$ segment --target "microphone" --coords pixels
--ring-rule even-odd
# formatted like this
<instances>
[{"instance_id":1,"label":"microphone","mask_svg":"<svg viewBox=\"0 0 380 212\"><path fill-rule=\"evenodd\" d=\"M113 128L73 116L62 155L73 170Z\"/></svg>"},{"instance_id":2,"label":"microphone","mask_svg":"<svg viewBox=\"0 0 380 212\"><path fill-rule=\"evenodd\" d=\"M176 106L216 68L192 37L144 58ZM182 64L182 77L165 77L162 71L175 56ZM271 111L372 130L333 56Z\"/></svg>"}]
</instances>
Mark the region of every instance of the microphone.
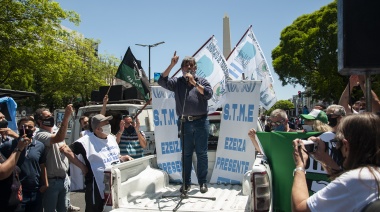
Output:
<instances>
[{"instance_id":1,"label":"microphone","mask_svg":"<svg viewBox=\"0 0 380 212\"><path fill-rule=\"evenodd\" d=\"M188 78L185 74L185 78L186 82L189 82L189 76ZM189 71L185 72L186 74L191 72Z\"/></svg>"}]
</instances>

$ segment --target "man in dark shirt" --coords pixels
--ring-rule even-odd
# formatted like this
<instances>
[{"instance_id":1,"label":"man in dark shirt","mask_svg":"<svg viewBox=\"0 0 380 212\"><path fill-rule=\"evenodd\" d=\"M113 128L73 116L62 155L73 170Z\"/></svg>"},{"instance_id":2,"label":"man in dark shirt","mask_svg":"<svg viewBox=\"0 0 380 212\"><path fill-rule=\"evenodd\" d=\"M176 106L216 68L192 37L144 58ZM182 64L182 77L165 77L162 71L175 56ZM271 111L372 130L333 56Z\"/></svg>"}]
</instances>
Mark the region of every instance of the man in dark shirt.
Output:
<instances>
[{"instance_id":1,"label":"man in dark shirt","mask_svg":"<svg viewBox=\"0 0 380 212\"><path fill-rule=\"evenodd\" d=\"M191 57L185 57L182 62L181 65L183 76L179 78L175 77L168 79L168 76L171 70L177 63L179 58L175 52L170 64L166 70L161 75L157 83L164 88L174 92L176 105L176 114L178 115L179 119L177 123L180 129L182 124L184 143L183 149L184 161L185 188L181 187L180 191L186 190L186 191L190 190L192 162L192 156L195 148L195 150L197 157L197 175L201 193L205 193L208 189L206 183L206 179L208 167L208 154L207 156L208 144L209 122L207 117L208 109L208 101L214 94L209 82L205 79L195 75L197 67L195 58ZM182 116L184 121L182 123L181 121Z\"/></svg>"},{"instance_id":2,"label":"man in dark shirt","mask_svg":"<svg viewBox=\"0 0 380 212\"><path fill-rule=\"evenodd\" d=\"M33 134L35 130L35 123L33 118L26 117L19 120L18 125L19 135L22 137L25 133L28 138L32 139L30 143L21 154L17 164L21 168L20 179L22 186L23 200L21 204L22 210L26 212L42 211L42 195L40 195L46 191L48 185L46 169L45 164L46 158L44 153L45 147L43 143L32 138ZM16 147L19 139L15 139L12 145Z\"/></svg>"}]
</instances>

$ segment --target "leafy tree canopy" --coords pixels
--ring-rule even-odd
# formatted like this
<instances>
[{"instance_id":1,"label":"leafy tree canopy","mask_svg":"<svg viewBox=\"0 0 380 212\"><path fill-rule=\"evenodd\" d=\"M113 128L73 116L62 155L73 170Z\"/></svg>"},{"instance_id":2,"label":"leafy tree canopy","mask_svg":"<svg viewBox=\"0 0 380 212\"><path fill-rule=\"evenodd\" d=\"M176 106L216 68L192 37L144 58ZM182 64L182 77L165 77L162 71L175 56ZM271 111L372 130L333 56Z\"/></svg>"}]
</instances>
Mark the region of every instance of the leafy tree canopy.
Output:
<instances>
[{"instance_id":1,"label":"leafy tree canopy","mask_svg":"<svg viewBox=\"0 0 380 212\"><path fill-rule=\"evenodd\" d=\"M80 21L78 14L73 11L64 11L57 2L51 1L29 0L5 0L0 2L0 75L4 76L0 81L0 87L17 90L32 91L38 93L37 97L17 104L31 105L35 108L42 105L52 109L62 107L80 98L84 105L90 98L91 90L97 90L99 86L109 84L116 71L118 59L112 56L97 54L97 46L101 41L85 38L80 34L62 27L61 20L68 20L78 25Z\"/></svg>"},{"instance_id":2,"label":"leafy tree canopy","mask_svg":"<svg viewBox=\"0 0 380 212\"><path fill-rule=\"evenodd\" d=\"M292 102L288 100L280 100L278 101L270 108L271 109L265 112L266 115L270 115L271 112L276 109L282 109L286 111L289 110L294 109L294 106Z\"/></svg>"}]
</instances>

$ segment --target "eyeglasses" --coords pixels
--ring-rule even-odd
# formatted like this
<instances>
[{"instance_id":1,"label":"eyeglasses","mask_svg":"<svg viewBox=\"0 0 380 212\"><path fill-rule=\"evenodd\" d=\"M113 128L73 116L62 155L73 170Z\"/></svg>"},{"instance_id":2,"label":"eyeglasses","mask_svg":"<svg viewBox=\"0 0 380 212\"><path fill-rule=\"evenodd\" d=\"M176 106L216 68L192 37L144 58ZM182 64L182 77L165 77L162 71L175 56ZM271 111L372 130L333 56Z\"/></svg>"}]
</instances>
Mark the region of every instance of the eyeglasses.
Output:
<instances>
[{"instance_id":1,"label":"eyeglasses","mask_svg":"<svg viewBox=\"0 0 380 212\"><path fill-rule=\"evenodd\" d=\"M269 123L274 126L278 126L282 124L283 124L284 120L274 122L274 121L269 120Z\"/></svg>"}]
</instances>

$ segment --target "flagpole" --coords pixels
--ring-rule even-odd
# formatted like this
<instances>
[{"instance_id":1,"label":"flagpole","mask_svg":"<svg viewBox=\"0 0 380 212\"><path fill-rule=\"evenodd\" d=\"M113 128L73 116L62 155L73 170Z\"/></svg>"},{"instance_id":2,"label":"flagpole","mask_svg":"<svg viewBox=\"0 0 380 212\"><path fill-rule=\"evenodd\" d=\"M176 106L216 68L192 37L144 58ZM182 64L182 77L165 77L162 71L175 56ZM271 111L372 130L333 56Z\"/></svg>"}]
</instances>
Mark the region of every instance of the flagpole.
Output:
<instances>
[{"instance_id":1,"label":"flagpole","mask_svg":"<svg viewBox=\"0 0 380 212\"><path fill-rule=\"evenodd\" d=\"M240 39L233 49L227 57L226 60L228 60L230 56L234 51L236 48L236 46L238 46L244 37L245 37L249 30L252 26L251 24L249 27Z\"/></svg>"},{"instance_id":2,"label":"flagpole","mask_svg":"<svg viewBox=\"0 0 380 212\"><path fill-rule=\"evenodd\" d=\"M215 36L213 34L198 50L193 54L193 58L207 43ZM179 67L178 71L176 71L172 77L173 77L182 69L180 68Z\"/></svg>"},{"instance_id":3,"label":"flagpole","mask_svg":"<svg viewBox=\"0 0 380 212\"><path fill-rule=\"evenodd\" d=\"M152 98L150 98L141 109L140 108L132 119L135 120L136 117L144 110L147 105L151 102Z\"/></svg>"}]
</instances>

